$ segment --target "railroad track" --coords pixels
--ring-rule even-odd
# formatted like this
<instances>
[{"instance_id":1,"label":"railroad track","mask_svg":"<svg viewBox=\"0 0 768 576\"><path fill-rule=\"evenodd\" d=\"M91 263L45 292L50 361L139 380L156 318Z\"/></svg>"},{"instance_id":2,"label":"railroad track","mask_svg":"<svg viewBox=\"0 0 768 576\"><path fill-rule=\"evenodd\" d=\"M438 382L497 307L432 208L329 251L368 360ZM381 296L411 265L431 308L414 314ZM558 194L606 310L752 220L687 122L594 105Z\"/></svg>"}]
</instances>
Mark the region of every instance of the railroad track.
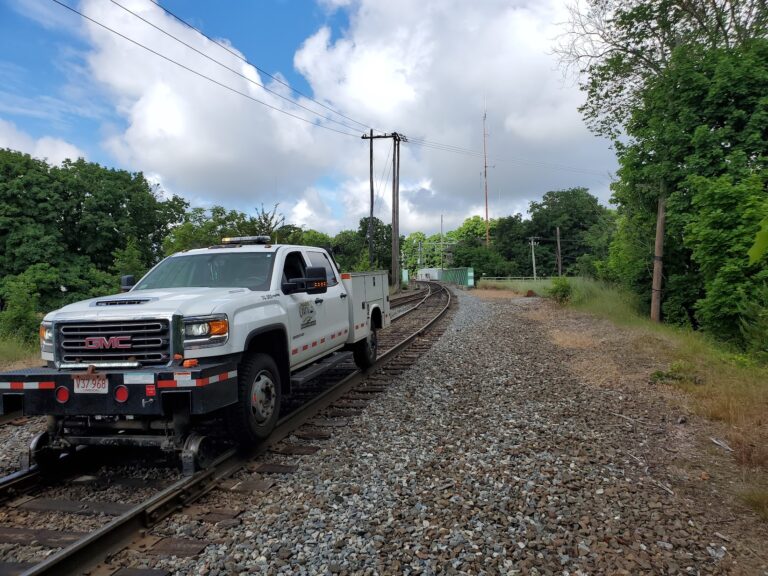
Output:
<instances>
[{"instance_id":1,"label":"railroad track","mask_svg":"<svg viewBox=\"0 0 768 576\"><path fill-rule=\"evenodd\" d=\"M383 392L394 377L406 370L431 347L447 326L446 314L451 307L451 294L446 288L430 282L425 294L419 294L420 300L386 330L381 331L379 341L380 354L376 365L364 374L350 366L343 366L307 386L267 440L247 453L230 448L217 455L206 469L186 477L163 467L145 469L139 477L126 473L126 467L109 468L105 477L88 475L99 462L92 462L90 470L75 458L61 476L69 482L49 485L43 482L35 467L0 480L0 498L7 500L0 512L0 575L59 575L88 573L94 576L118 574L128 576L132 573L121 568L126 562L112 563L104 561L122 550L134 550L149 554L181 554L208 544L169 538L161 539L146 536L147 530L172 514L185 509L245 468L264 474L287 472L286 467L259 461L270 451L282 454L308 454L318 448L285 441L290 436L311 441L327 439L335 428L343 425L363 409L369 400ZM78 530L55 531L46 527L57 522ZM132 574L160 575L166 572L149 570ZM109 501L93 499L101 493L109 495ZM62 521L63 516L75 514L79 519ZM161 485L160 489L148 490L147 485ZM3 542L16 547L2 547ZM17 561L3 563L4 558ZM25 553L30 544L33 552Z\"/></svg>"}]
</instances>

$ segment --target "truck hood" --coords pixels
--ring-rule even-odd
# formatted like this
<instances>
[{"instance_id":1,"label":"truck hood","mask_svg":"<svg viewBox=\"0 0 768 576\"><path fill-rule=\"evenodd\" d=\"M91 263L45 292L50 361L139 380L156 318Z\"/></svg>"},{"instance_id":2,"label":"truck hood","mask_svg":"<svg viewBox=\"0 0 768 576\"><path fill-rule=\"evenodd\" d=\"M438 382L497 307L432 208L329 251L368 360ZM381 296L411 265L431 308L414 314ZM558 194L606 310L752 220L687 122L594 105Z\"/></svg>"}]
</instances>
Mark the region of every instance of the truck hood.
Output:
<instances>
[{"instance_id":1,"label":"truck hood","mask_svg":"<svg viewBox=\"0 0 768 576\"><path fill-rule=\"evenodd\" d=\"M220 288L186 287L164 289L135 291L81 301L61 308L46 315L45 320L96 320L129 317L133 318L166 317L176 314L184 316L200 316L216 313L226 308L231 301L242 298L249 294L259 294L245 288Z\"/></svg>"}]
</instances>

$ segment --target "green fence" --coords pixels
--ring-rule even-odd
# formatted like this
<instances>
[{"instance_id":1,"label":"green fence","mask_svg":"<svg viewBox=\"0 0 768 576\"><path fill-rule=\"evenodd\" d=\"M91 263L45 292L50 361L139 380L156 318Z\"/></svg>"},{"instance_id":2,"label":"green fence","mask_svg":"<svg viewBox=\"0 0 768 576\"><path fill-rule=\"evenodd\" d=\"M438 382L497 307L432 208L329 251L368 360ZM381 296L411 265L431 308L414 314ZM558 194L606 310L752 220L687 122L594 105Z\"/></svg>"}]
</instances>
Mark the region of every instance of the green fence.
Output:
<instances>
[{"instance_id":1,"label":"green fence","mask_svg":"<svg viewBox=\"0 0 768 576\"><path fill-rule=\"evenodd\" d=\"M474 269L471 266L466 268L441 269L439 268L422 268L417 271L416 280L436 280L467 287L475 287Z\"/></svg>"}]
</instances>

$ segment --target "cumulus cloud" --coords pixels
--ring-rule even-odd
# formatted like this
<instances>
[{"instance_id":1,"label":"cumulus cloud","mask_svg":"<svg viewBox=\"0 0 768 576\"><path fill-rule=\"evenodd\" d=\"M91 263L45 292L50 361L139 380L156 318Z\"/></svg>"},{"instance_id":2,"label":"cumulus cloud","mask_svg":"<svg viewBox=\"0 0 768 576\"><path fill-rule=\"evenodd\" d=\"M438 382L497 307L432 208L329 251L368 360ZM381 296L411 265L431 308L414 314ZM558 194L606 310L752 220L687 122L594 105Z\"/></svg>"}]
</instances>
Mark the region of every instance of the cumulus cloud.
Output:
<instances>
[{"instance_id":1,"label":"cumulus cloud","mask_svg":"<svg viewBox=\"0 0 768 576\"><path fill-rule=\"evenodd\" d=\"M564 85L549 47L558 31L555 23L565 19L560 1L533 3L521 0L424 0L418 3L407 0L317 0L327 11L348 10L349 26L340 32L321 27L296 49L294 66L307 80L315 98L375 128L480 151L483 147L483 111L488 108L489 192L491 216L510 214L548 190L584 185L607 200L608 174L616 165L607 143L587 133L576 109L582 98L576 87ZM272 110L163 60L92 24L84 23L84 33L91 47L85 58L92 77L106 93L124 125L111 127L103 143L122 167L159 175L165 186L205 203L221 203L241 208L277 202L294 223L317 228L356 227L359 218L368 214L368 144L358 138L338 135ZM207 77L260 101L302 117L317 118L256 85L260 83L285 96L288 89L243 63L235 46L226 51L167 16L148 0L123 0L128 8L243 75L234 74L163 34L112 3L84 0L81 7L88 15ZM420 229L434 232L443 213L448 227L475 213L484 213L481 156L440 152L413 142L402 144L401 181L401 225L404 232ZM389 222L389 179L384 172L391 140L376 141L376 180L381 180L377 216ZM357 135L363 127L323 124ZM259 63L263 55L248 53L248 59ZM317 106L303 98L302 105Z\"/></svg>"},{"instance_id":2,"label":"cumulus cloud","mask_svg":"<svg viewBox=\"0 0 768 576\"><path fill-rule=\"evenodd\" d=\"M13 123L0 119L0 148L8 148L26 153L36 158L45 160L51 164L57 165L62 163L65 159L75 160L85 156L84 152L72 144L63 140L47 136L37 139L20 130Z\"/></svg>"}]
</instances>

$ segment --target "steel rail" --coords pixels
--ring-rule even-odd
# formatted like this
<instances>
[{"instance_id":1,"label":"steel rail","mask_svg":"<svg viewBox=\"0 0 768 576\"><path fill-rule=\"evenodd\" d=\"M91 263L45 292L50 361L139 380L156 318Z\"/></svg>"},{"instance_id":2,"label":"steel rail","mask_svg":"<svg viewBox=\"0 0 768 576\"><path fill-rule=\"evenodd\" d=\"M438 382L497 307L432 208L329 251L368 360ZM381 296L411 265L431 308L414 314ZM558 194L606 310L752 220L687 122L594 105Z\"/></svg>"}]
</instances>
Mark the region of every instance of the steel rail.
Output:
<instances>
[{"instance_id":1,"label":"steel rail","mask_svg":"<svg viewBox=\"0 0 768 576\"><path fill-rule=\"evenodd\" d=\"M118 517L86 537L54 554L41 563L24 572L21 576L61 576L82 574L92 569L109 556L124 548L128 539L132 536L156 524L171 514L184 508L214 489L218 483L242 469L252 459L265 453L270 447L291 434L298 428L361 383L368 374L358 370L343 379L331 388L322 393L279 421L275 429L267 439L256 447L246 452L230 450L222 455L208 468L178 481L150 499ZM451 304L451 292L441 285L437 295L444 291L447 296L446 304L434 317L406 338L382 354L374 366L379 367L385 364L445 315Z\"/></svg>"},{"instance_id":2,"label":"steel rail","mask_svg":"<svg viewBox=\"0 0 768 576\"><path fill-rule=\"evenodd\" d=\"M13 422L13 421L23 417L23 414L21 410L16 410L0 415L0 426Z\"/></svg>"},{"instance_id":3,"label":"steel rail","mask_svg":"<svg viewBox=\"0 0 768 576\"><path fill-rule=\"evenodd\" d=\"M418 308L423 304L431 297L432 293L432 283L428 283L427 294L415 305L409 308L395 316L392 317L391 321L393 322L405 316ZM440 288L443 289L443 287ZM447 293L450 294L450 292Z\"/></svg>"}]
</instances>

